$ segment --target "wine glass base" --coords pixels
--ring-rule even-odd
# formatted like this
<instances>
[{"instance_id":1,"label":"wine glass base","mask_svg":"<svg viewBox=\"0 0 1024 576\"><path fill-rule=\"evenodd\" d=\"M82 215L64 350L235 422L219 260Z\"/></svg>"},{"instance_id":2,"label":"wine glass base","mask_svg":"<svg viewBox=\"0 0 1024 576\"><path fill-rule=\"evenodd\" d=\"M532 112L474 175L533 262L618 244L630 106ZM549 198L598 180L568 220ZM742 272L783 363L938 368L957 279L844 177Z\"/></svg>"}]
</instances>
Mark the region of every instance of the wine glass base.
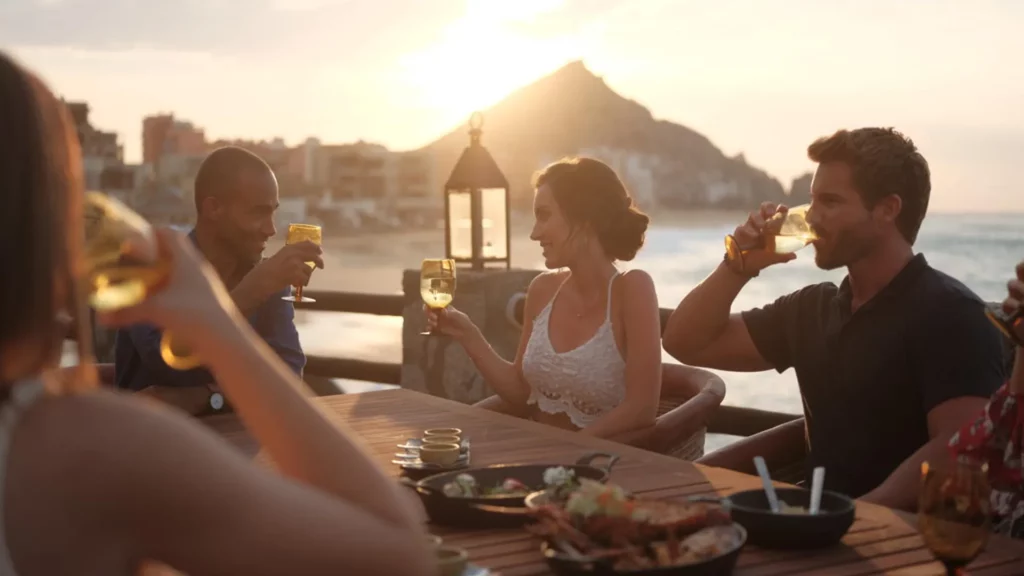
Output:
<instances>
[{"instance_id":1,"label":"wine glass base","mask_svg":"<svg viewBox=\"0 0 1024 576\"><path fill-rule=\"evenodd\" d=\"M316 302L316 300L312 298L308 297L297 298L293 296L285 296L281 298L283 300L291 302L305 303L309 303Z\"/></svg>"}]
</instances>

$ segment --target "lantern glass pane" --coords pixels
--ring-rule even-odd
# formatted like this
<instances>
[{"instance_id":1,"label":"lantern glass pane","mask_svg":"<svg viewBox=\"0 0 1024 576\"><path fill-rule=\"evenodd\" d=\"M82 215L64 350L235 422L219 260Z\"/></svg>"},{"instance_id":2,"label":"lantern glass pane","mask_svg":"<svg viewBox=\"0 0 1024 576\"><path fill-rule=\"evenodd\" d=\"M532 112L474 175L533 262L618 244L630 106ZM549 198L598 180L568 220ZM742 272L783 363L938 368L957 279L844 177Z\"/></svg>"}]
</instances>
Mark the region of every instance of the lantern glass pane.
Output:
<instances>
[{"instance_id":1,"label":"lantern glass pane","mask_svg":"<svg viewBox=\"0 0 1024 576\"><path fill-rule=\"evenodd\" d=\"M507 191L503 188L489 188L481 190L483 239L482 246L482 257L487 258L507 258L508 253L507 238L507 232L508 218L506 202Z\"/></svg>"},{"instance_id":2,"label":"lantern glass pane","mask_svg":"<svg viewBox=\"0 0 1024 576\"><path fill-rule=\"evenodd\" d=\"M451 258L463 258L468 259L472 257L471 195L468 190L464 191L448 191L449 203L447 218L449 223L450 254Z\"/></svg>"}]
</instances>

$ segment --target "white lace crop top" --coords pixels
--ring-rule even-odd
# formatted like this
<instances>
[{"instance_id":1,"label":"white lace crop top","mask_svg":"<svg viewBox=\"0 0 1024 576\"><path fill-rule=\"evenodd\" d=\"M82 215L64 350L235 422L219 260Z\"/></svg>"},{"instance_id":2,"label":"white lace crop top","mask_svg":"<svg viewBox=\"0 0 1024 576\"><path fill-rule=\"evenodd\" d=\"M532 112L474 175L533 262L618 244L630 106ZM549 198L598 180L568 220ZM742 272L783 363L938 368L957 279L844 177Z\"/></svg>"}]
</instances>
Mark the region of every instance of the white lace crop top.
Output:
<instances>
[{"instance_id":1,"label":"white lace crop top","mask_svg":"<svg viewBox=\"0 0 1024 576\"><path fill-rule=\"evenodd\" d=\"M543 412L551 414L565 413L578 428L585 427L616 407L623 401L625 394L625 362L616 344L611 322L611 294L616 274L609 280L605 321L590 340L570 351L559 353L554 350L550 340L550 319L552 307L562 286L536 318L523 356L522 367L524 376L531 389L528 404L535 405Z\"/></svg>"}]
</instances>

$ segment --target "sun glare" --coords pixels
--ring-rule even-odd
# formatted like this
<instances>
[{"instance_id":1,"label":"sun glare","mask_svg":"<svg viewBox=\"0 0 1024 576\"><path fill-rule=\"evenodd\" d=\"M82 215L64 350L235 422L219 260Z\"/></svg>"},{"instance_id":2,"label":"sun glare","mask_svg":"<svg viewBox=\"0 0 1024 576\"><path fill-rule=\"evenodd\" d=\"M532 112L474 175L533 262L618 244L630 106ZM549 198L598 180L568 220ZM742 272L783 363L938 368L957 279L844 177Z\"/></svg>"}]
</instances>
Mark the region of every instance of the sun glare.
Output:
<instances>
[{"instance_id":1,"label":"sun glare","mask_svg":"<svg viewBox=\"0 0 1024 576\"><path fill-rule=\"evenodd\" d=\"M525 85L571 60L581 56L584 48L582 38L572 35L546 37L530 34L530 22L562 5L562 0L469 0L465 15L450 25L436 44L407 55L402 62L404 79L423 108L434 110L446 122L455 122L466 117L473 111L491 106L516 88Z\"/></svg>"}]
</instances>

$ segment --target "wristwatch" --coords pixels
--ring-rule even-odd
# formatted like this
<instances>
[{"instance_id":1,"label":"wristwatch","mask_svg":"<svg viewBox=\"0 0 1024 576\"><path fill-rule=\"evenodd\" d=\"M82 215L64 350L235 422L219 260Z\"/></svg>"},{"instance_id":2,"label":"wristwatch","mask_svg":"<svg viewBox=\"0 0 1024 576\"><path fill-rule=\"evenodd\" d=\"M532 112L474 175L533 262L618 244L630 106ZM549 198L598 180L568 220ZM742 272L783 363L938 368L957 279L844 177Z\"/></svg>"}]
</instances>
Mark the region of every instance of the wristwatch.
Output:
<instances>
[{"instance_id":1,"label":"wristwatch","mask_svg":"<svg viewBox=\"0 0 1024 576\"><path fill-rule=\"evenodd\" d=\"M230 408L223 393L213 385L208 385L209 394L206 401L206 405L200 415L203 416L220 414L229 412Z\"/></svg>"},{"instance_id":2,"label":"wristwatch","mask_svg":"<svg viewBox=\"0 0 1024 576\"><path fill-rule=\"evenodd\" d=\"M208 409L214 412L219 412L223 410L226 404L223 394L218 391L212 391L209 397L208 402Z\"/></svg>"},{"instance_id":3,"label":"wristwatch","mask_svg":"<svg viewBox=\"0 0 1024 576\"><path fill-rule=\"evenodd\" d=\"M727 235L725 238L725 253L723 259L729 269L736 274L748 278L754 278L759 275L759 271L750 272L746 270L744 256L744 252L740 247L733 235Z\"/></svg>"}]
</instances>

